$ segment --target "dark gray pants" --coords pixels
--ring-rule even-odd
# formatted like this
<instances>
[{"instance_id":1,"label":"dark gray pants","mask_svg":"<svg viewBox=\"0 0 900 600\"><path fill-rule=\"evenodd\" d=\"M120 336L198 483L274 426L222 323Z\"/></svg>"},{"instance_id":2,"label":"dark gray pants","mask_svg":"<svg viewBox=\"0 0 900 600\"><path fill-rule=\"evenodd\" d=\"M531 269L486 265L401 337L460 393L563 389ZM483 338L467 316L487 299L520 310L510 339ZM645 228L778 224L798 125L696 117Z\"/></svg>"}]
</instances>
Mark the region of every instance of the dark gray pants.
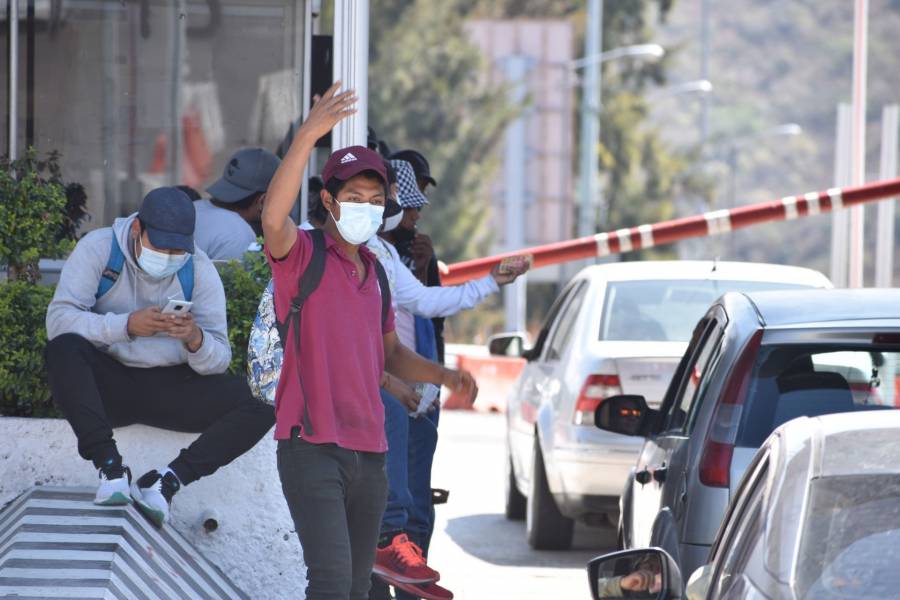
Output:
<instances>
[{"instance_id":1,"label":"dark gray pants","mask_svg":"<svg viewBox=\"0 0 900 600\"><path fill-rule=\"evenodd\" d=\"M367 600L372 568L387 496L387 483L384 454L353 451L330 444L312 444L296 437L278 442L277 461L282 487L302 548L307 571L306 600Z\"/></svg>"}]
</instances>

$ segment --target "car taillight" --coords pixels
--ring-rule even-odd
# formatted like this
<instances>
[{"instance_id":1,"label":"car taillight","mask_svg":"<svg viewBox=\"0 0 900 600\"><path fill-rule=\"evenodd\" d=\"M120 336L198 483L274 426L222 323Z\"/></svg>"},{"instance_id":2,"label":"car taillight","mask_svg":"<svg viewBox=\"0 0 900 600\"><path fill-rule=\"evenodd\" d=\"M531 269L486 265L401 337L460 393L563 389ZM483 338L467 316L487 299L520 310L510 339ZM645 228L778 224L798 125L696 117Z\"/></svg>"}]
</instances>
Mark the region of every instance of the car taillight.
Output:
<instances>
[{"instance_id":1,"label":"car taillight","mask_svg":"<svg viewBox=\"0 0 900 600\"><path fill-rule=\"evenodd\" d=\"M746 345L730 374L722 395L719 399L705 440L699 468L699 478L702 484L712 487L730 487L730 469L744 402L748 389L752 372L761 343L763 332L759 329Z\"/></svg>"},{"instance_id":2,"label":"car taillight","mask_svg":"<svg viewBox=\"0 0 900 600\"><path fill-rule=\"evenodd\" d=\"M575 425L594 425L594 414L597 407L603 399L622 394L620 379L618 375L600 374L592 374L586 379L576 403L573 421Z\"/></svg>"}]
</instances>

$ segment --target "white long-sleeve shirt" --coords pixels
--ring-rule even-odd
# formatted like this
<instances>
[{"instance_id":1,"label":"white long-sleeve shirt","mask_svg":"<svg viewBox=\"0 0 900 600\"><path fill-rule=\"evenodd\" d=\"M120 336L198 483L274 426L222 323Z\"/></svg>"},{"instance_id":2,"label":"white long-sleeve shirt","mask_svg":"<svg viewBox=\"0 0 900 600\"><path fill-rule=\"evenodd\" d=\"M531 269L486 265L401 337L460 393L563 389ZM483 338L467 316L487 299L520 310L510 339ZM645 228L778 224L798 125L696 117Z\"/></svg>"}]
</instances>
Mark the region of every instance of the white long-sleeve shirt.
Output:
<instances>
[{"instance_id":1,"label":"white long-sleeve shirt","mask_svg":"<svg viewBox=\"0 0 900 600\"><path fill-rule=\"evenodd\" d=\"M395 307L404 309L416 315L427 318L446 317L474 307L500 288L491 275L455 286L439 287L424 286L402 262L396 249L393 245L375 236L367 242L367 246L378 257L384 268L388 278Z\"/></svg>"}]
</instances>

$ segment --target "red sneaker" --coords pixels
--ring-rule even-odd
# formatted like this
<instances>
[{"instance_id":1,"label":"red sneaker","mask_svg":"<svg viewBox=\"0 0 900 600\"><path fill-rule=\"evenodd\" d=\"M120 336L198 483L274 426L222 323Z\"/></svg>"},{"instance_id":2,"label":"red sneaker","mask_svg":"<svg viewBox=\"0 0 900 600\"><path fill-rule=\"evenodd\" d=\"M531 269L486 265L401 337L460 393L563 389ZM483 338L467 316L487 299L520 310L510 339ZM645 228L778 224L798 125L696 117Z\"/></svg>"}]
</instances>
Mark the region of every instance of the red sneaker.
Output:
<instances>
[{"instance_id":1,"label":"red sneaker","mask_svg":"<svg viewBox=\"0 0 900 600\"><path fill-rule=\"evenodd\" d=\"M423 600L452 600L454 596L451 591L432 582L424 584L394 584L395 588L400 589Z\"/></svg>"},{"instance_id":2,"label":"red sneaker","mask_svg":"<svg viewBox=\"0 0 900 600\"><path fill-rule=\"evenodd\" d=\"M389 546L377 550L373 572L391 585L400 584L422 584L438 581L440 576L438 572L428 567L424 558L422 550L404 534L397 534Z\"/></svg>"}]
</instances>

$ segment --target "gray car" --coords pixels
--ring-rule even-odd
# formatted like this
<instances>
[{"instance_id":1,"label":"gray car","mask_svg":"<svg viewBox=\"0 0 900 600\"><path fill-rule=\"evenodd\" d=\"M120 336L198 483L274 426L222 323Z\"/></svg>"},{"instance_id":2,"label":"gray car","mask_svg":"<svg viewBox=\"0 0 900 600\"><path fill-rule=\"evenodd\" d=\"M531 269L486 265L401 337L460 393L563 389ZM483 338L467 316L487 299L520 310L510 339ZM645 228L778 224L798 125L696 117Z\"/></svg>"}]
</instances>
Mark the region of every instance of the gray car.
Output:
<instances>
[{"instance_id":1,"label":"gray car","mask_svg":"<svg viewBox=\"0 0 900 600\"><path fill-rule=\"evenodd\" d=\"M662 549L632 550L595 559L588 565L593 598L646 597L661 600L732 600L785 599L847 600L900 597L900 572L896 567L900 558L900 466L895 459L900 453L900 410L794 419L776 430L757 452L731 502L708 561L691 576L684 594L679 568Z\"/></svg>"},{"instance_id":2,"label":"gray car","mask_svg":"<svg viewBox=\"0 0 900 600\"><path fill-rule=\"evenodd\" d=\"M630 474L620 501L619 541L622 548L661 547L667 551L687 574L704 564L729 501L758 447L777 426L797 417L892 408L897 404L898 374L900 370L900 290L814 290L726 294L712 306L697 326L659 410L651 409L640 395L608 398L597 409L595 421L601 429L645 438L635 469Z\"/></svg>"}]
</instances>

